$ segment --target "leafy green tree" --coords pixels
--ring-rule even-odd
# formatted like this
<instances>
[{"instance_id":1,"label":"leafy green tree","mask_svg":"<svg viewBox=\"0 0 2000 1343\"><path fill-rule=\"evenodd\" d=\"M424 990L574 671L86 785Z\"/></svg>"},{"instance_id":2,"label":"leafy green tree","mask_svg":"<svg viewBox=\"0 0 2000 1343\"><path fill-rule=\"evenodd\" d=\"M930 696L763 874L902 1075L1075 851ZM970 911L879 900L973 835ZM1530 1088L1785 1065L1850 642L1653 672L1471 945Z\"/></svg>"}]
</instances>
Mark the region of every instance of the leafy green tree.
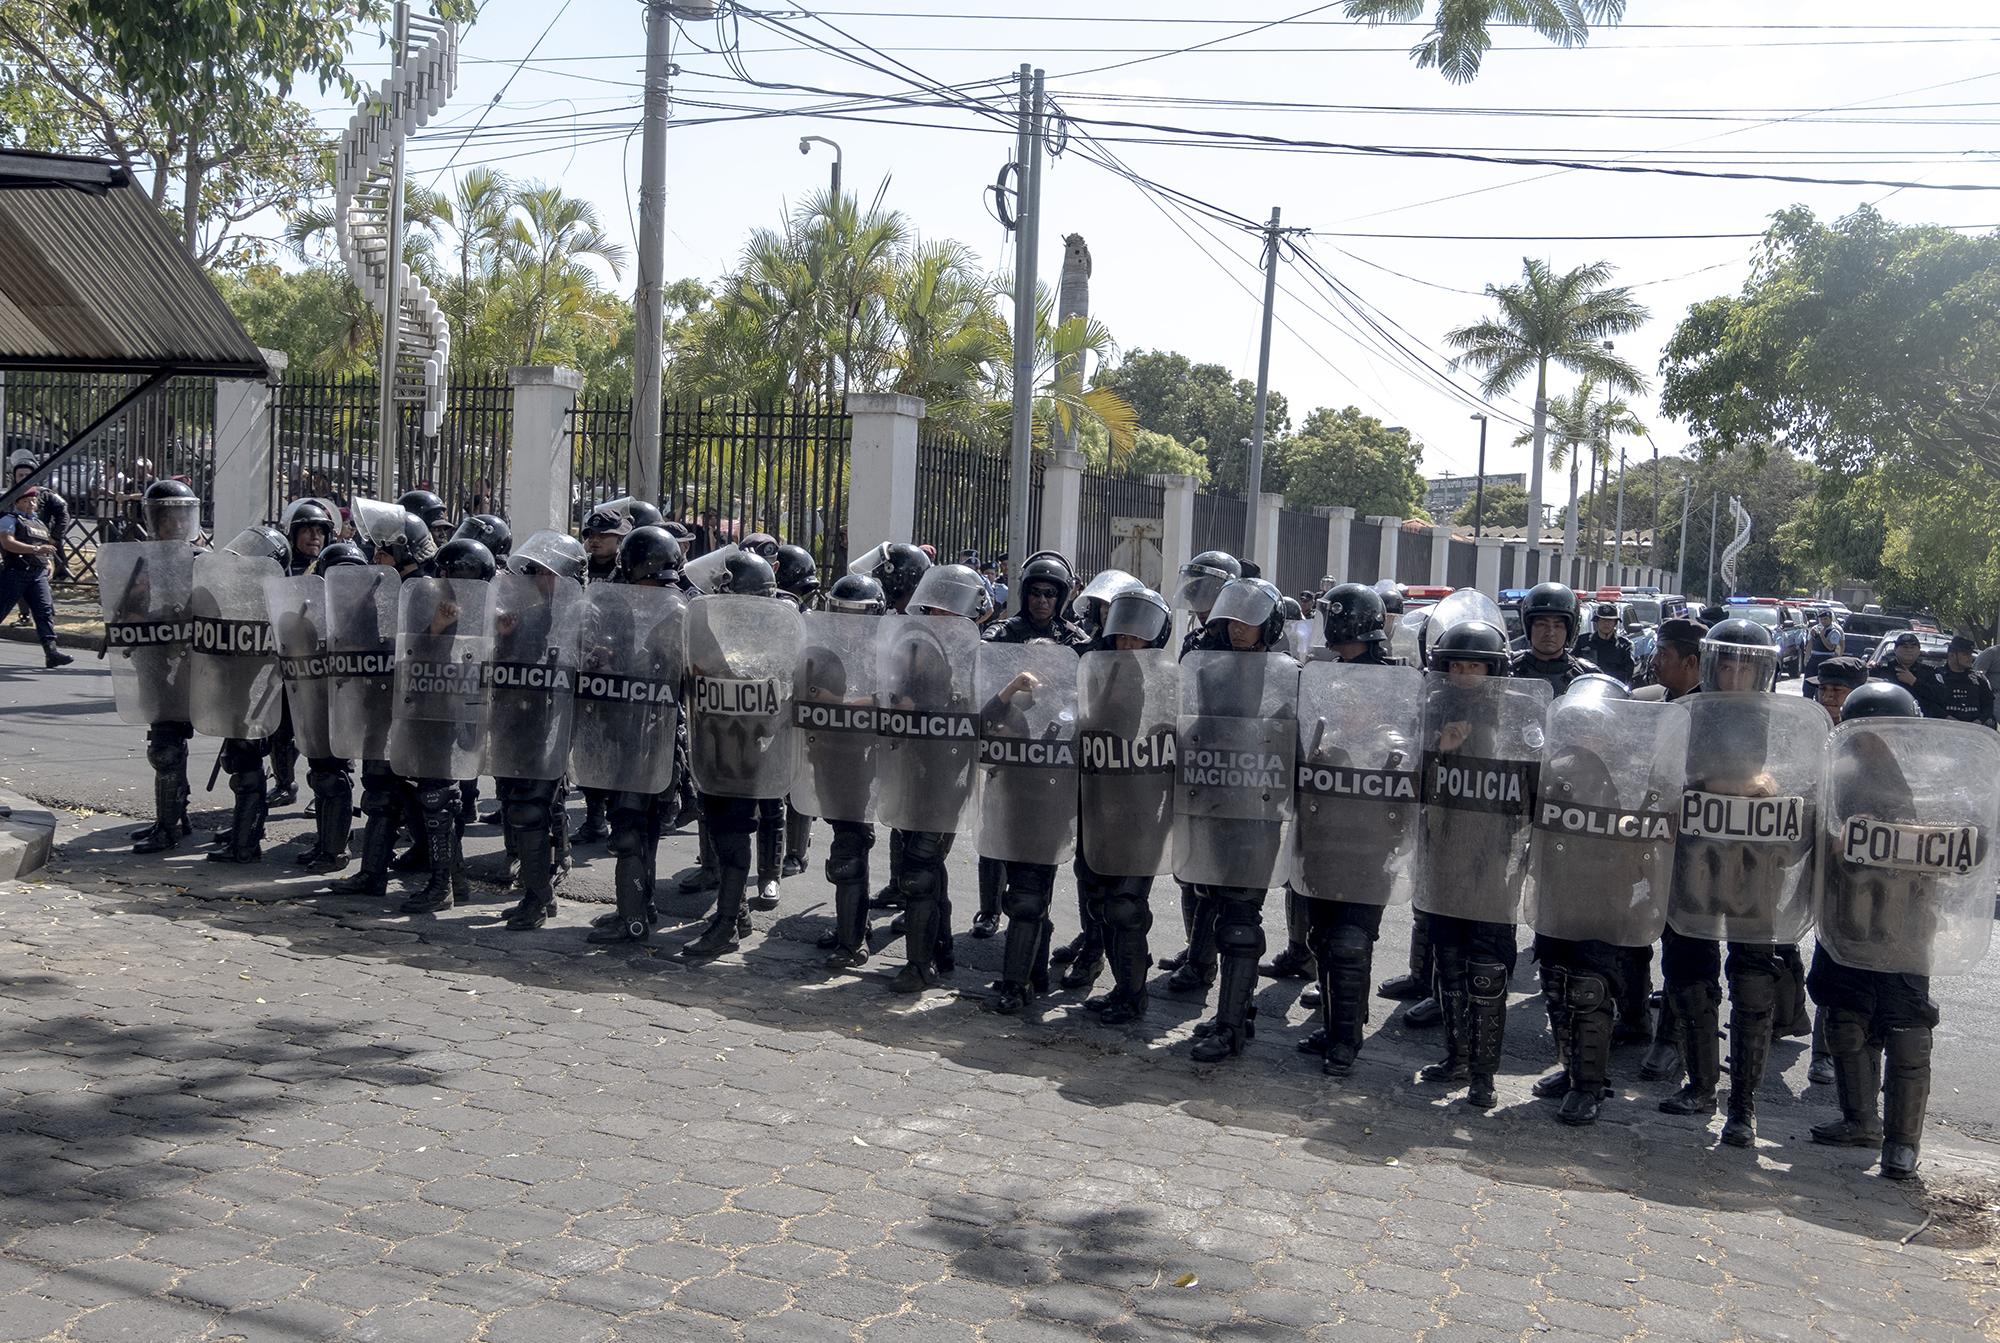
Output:
<instances>
[{"instance_id":1,"label":"leafy green tree","mask_svg":"<svg viewBox=\"0 0 2000 1343\"><path fill-rule=\"evenodd\" d=\"M1128 353L1117 365L1100 370L1095 382L1116 392L1135 409L1138 426L1162 433L1204 453L1217 489L1239 494L1244 486L1245 463L1242 442L1252 437L1255 420L1255 384L1236 377L1220 364L1196 364L1178 352L1138 350ZM1290 429L1288 406L1283 394L1273 389L1268 398L1266 442L1273 445Z\"/></svg>"},{"instance_id":2,"label":"leafy green tree","mask_svg":"<svg viewBox=\"0 0 2000 1343\"><path fill-rule=\"evenodd\" d=\"M1466 83L1475 78L1492 43L1491 29L1501 27L1526 27L1563 48L1586 44L1591 24L1610 27L1622 19L1626 0L1437 0L1430 33L1409 52L1420 69L1436 68L1452 83ZM1372 25L1389 22L1403 23L1421 19L1429 5L1426 0L1345 0L1344 14Z\"/></svg>"},{"instance_id":3,"label":"leafy green tree","mask_svg":"<svg viewBox=\"0 0 2000 1343\"><path fill-rule=\"evenodd\" d=\"M1190 475L1204 488L1209 482L1209 467L1202 454L1167 435L1141 428L1134 431L1132 446L1113 462L1108 435L1100 425L1086 424L1077 444L1089 469L1101 472L1116 472L1142 479L1154 475Z\"/></svg>"},{"instance_id":4,"label":"leafy green tree","mask_svg":"<svg viewBox=\"0 0 2000 1343\"><path fill-rule=\"evenodd\" d=\"M1487 285L1486 294L1499 306L1496 315L1447 333L1446 339L1459 353L1455 363L1479 370L1482 390L1489 398L1507 393L1533 373L1535 388L1529 493L1531 501L1526 540L1530 549L1537 543L1543 497L1543 459L1548 419L1548 371L1552 363L1623 393L1644 391L1645 379L1634 366L1608 348L1610 337L1637 329L1649 318L1648 310L1633 299L1629 289L1607 287L1614 268L1602 261L1557 275L1546 262L1524 257L1522 283L1515 285Z\"/></svg>"},{"instance_id":5,"label":"leafy green tree","mask_svg":"<svg viewBox=\"0 0 2000 1343\"><path fill-rule=\"evenodd\" d=\"M1507 482L1489 486L1485 491L1484 504L1484 524L1487 528L1502 527L1525 528L1529 506L1529 497L1524 487ZM1453 515L1451 521L1457 526L1472 527L1475 523L1479 501L1474 498L1466 501Z\"/></svg>"},{"instance_id":6,"label":"leafy green tree","mask_svg":"<svg viewBox=\"0 0 2000 1343\"><path fill-rule=\"evenodd\" d=\"M1272 445L1271 488L1283 490L1289 508L1304 509L1325 506L1351 506L1361 515L1426 516L1422 504L1425 488L1420 469L1423 447L1405 430L1388 426L1351 406L1338 410L1316 408L1294 434Z\"/></svg>"},{"instance_id":7,"label":"leafy green tree","mask_svg":"<svg viewBox=\"0 0 2000 1343\"><path fill-rule=\"evenodd\" d=\"M371 373L379 339L379 321L340 267L320 263L289 272L265 261L214 277L221 295L258 345L287 353L292 375L330 378Z\"/></svg>"}]
</instances>

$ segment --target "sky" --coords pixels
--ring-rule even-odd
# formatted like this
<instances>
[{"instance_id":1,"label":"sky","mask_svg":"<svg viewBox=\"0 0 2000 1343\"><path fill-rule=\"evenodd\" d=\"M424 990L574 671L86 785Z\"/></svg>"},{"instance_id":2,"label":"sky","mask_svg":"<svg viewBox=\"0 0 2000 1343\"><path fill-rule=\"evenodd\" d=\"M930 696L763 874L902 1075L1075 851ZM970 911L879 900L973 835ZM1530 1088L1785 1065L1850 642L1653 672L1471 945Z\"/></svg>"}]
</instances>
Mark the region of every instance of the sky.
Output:
<instances>
[{"instance_id":1,"label":"sky","mask_svg":"<svg viewBox=\"0 0 2000 1343\"><path fill-rule=\"evenodd\" d=\"M1474 470L1481 407L1468 372L1451 373L1443 333L1488 314L1484 285L1518 280L1525 255L1561 268L1607 260L1653 314L1648 326L1617 344L1652 384L1633 404L1652 436L1626 444L1635 459L1681 452L1687 436L1654 405L1659 354L1689 304L1741 287L1771 214L1799 203L1830 219L1869 202L1897 221L2000 225L2000 162L1990 147L2000 95L2000 12L1987 0L1944 0L1911 9L1913 25L1885 24L1886 6L1854 0L1629 0L1628 23L1565 51L1521 30L1501 30L1476 82L1455 86L1407 57L1422 27L1363 28L1305 0L1253 0L1241 9L1169 0L1032 0L986 17L962 0L829 0L829 6L676 25L665 275L717 279L730 268L747 236L826 183L832 152L802 134L839 141L847 190L883 197L923 235L958 238L997 271L1011 266L1012 245L993 213L989 188L1012 153L1011 93L1022 62L1046 69L1048 91L1067 119L1067 145L1045 168L1038 268L1053 285L1066 233L1084 234L1094 258L1090 305L1123 349L1169 349L1255 377L1262 284L1258 225L1280 206L1284 225L1312 230L1288 244L1281 267L1270 377L1299 422L1312 407L1355 405L1423 442L1425 475ZM645 14L637 0L490 0L463 37L459 92L412 146L411 175L439 188L479 162L593 200L610 235L631 247L638 182ZM1307 150L1218 141L1213 132L1487 155L1918 183L1907 187L1726 180ZM1511 443L1533 400L1531 385L1492 402L1487 470L1525 471L1529 452ZM985 110L873 103L863 112L797 114L842 100L780 85L938 102L923 89L949 84ZM326 105L318 119L336 128L345 112Z\"/></svg>"}]
</instances>

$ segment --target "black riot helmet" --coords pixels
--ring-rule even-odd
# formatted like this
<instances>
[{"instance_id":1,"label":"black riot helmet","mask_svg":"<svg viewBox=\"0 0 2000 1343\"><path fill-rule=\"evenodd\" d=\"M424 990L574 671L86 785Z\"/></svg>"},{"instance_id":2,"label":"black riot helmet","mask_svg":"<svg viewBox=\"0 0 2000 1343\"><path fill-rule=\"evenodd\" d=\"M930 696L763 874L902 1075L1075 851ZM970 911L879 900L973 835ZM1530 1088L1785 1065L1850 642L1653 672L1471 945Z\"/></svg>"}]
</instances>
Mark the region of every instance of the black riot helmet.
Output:
<instances>
[{"instance_id":1,"label":"black riot helmet","mask_svg":"<svg viewBox=\"0 0 2000 1343\"><path fill-rule=\"evenodd\" d=\"M880 615L887 610L887 601L880 583L868 575L846 574L836 580L825 596L824 609L831 612L857 614Z\"/></svg>"},{"instance_id":2,"label":"black riot helmet","mask_svg":"<svg viewBox=\"0 0 2000 1343\"><path fill-rule=\"evenodd\" d=\"M891 607L903 602L915 592L924 574L931 566L931 559L916 545L904 541L885 545L872 575L881 585Z\"/></svg>"},{"instance_id":3,"label":"black riot helmet","mask_svg":"<svg viewBox=\"0 0 2000 1343\"><path fill-rule=\"evenodd\" d=\"M1537 616L1552 615L1562 618L1566 628L1566 640L1574 641L1579 627L1579 606L1575 592L1563 583L1552 581L1540 583L1528 591L1522 602L1520 612L1524 630L1531 634Z\"/></svg>"},{"instance_id":4,"label":"black riot helmet","mask_svg":"<svg viewBox=\"0 0 2000 1343\"><path fill-rule=\"evenodd\" d=\"M1285 596L1280 599L1279 605L1281 617L1288 624L1299 621L1304 619L1303 607L1295 597Z\"/></svg>"},{"instance_id":5,"label":"black riot helmet","mask_svg":"<svg viewBox=\"0 0 2000 1343\"><path fill-rule=\"evenodd\" d=\"M1702 640L1701 685L1705 691L1729 690L1757 692L1769 691L1775 683L1779 654L1774 635L1764 626L1746 617L1732 617L1714 624Z\"/></svg>"},{"instance_id":6,"label":"black riot helmet","mask_svg":"<svg viewBox=\"0 0 2000 1343\"><path fill-rule=\"evenodd\" d=\"M683 550L678 540L661 526L643 526L636 528L621 541L612 578L615 583L659 582L668 585L678 579L684 562Z\"/></svg>"},{"instance_id":7,"label":"black riot helmet","mask_svg":"<svg viewBox=\"0 0 2000 1343\"><path fill-rule=\"evenodd\" d=\"M448 509L442 498L434 492L426 489L413 489L404 493L396 502L407 511L419 517L428 529L446 523Z\"/></svg>"},{"instance_id":8,"label":"black riot helmet","mask_svg":"<svg viewBox=\"0 0 2000 1343\"><path fill-rule=\"evenodd\" d=\"M221 549L227 552L248 559L268 558L282 566L289 562L290 548L286 536L276 528L266 524L258 524L244 529Z\"/></svg>"},{"instance_id":9,"label":"black riot helmet","mask_svg":"<svg viewBox=\"0 0 2000 1343\"><path fill-rule=\"evenodd\" d=\"M1197 612L1209 611L1226 583L1242 576L1242 566L1234 556L1219 550L1210 550L1194 556L1180 569L1180 581L1173 600L1174 606Z\"/></svg>"},{"instance_id":10,"label":"black riot helmet","mask_svg":"<svg viewBox=\"0 0 2000 1343\"><path fill-rule=\"evenodd\" d=\"M1386 638L1384 631L1386 608L1384 595L1365 585L1350 582L1336 585L1319 599L1318 606L1323 615L1326 645L1332 647L1351 642L1380 643Z\"/></svg>"},{"instance_id":11,"label":"black riot helmet","mask_svg":"<svg viewBox=\"0 0 2000 1343\"><path fill-rule=\"evenodd\" d=\"M1429 647L1428 666L1446 672L1452 662L1476 662L1486 665L1489 677L1510 675L1510 658L1507 638L1503 630L1486 621L1466 620L1451 626Z\"/></svg>"},{"instance_id":12,"label":"black riot helmet","mask_svg":"<svg viewBox=\"0 0 2000 1343\"><path fill-rule=\"evenodd\" d=\"M564 533L546 530L531 534L521 545L510 553L507 563L510 570L523 575L546 573L582 584L586 578L587 558L582 543Z\"/></svg>"},{"instance_id":13,"label":"black riot helmet","mask_svg":"<svg viewBox=\"0 0 2000 1343\"><path fill-rule=\"evenodd\" d=\"M1157 649L1165 647L1172 630L1172 612L1164 597L1150 589L1141 586L1118 593L1109 601L1095 646L1102 650L1116 649L1115 639L1120 635L1140 639L1147 648Z\"/></svg>"},{"instance_id":14,"label":"black riot helmet","mask_svg":"<svg viewBox=\"0 0 2000 1343\"><path fill-rule=\"evenodd\" d=\"M1625 683L1606 673L1596 672L1575 677L1561 699L1565 705L1581 701L1611 702L1630 700L1631 690Z\"/></svg>"},{"instance_id":15,"label":"black riot helmet","mask_svg":"<svg viewBox=\"0 0 2000 1343\"><path fill-rule=\"evenodd\" d=\"M656 506L633 497L625 496L598 504L587 516L581 529L583 536L602 534L625 536L638 526L658 526L664 518Z\"/></svg>"},{"instance_id":16,"label":"black riot helmet","mask_svg":"<svg viewBox=\"0 0 2000 1343\"><path fill-rule=\"evenodd\" d=\"M333 568L352 565L367 566L370 561L352 541L334 541L325 546L319 553L313 565L312 572L323 575Z\"/></svg>"},{"instance_id":17,"label":"black riot helmet","mask_svg":"<svg viewBox=\"0 0 2000 1343\"><path fill-rule=\"evenodd\" d=\"M160 479L147 486L141 505L142 516L148 535L155 540L195 541L200 531L200 500L186 482L176 479Z\"/></svg>"},{"instance_id":18,"label":"black riot helmet","mask_svg":"<svg viewBox=\"0 0 2000 1343\"><path fill-rule=\"evenodd\" d=\"M373 552L387 552L398 568L425 563L436 556L436 543L428 527L422 520L399 505L366 498L357 498L350 507L357 537L373 558Z\"/></svg>"},{"instance_id":19,"label":"black riot helmet","mask_svg":"<svg viewBox=\"0 0 2000 1343\"><path fill-rule=\"evenodd\" d=\"M1377 582L1373 589L1383 600L1385 613L1401 615L1405 608L1406 588L1394 580L1385 579Z\"/></svg>"},{"instance_id":20,"label":"black riot helmet","mask_svg":"<svg viewBox=\"0 0 2000 1343\"><path fill-rule=\"evenodd\" d=\"M1055 587L1058 602L1067 599L1072 590L1074 575L1066 559L1053 552L1043 552L1031 557L1022 567L1015 579L1024 597L1031 586L1037 583Z\"/></svg>"},{"instance_id":21,"label":"black riot helmet","mask_svg":"<svg viewBox=\"0 0 2000 1343\"><path fill-rule=\"evenodd\" d=\"M791 544L783 544L778 547L773 567L778 588L798 601L802 608L809 606L820 590L817 564L810 553L802 547Z\"/></svg>"},{"instance_id":22,"label":"black riot helmet","mask_svg":"<svg viewBox=\"0 0 2000 1343\"><path fill-rule=\"evenodd\" d=\"M775 564L781 549L781 544L777 537L769 533L759 532L745 537L738 548L759 556Z\"/></svg>"},{"instance_id":23,"label":"black riot helmet","mask_svg":"<svg viewBox=\"0 0 2000 1343\"><path fill-rule=\"evenodd\" d=\"M1207 624L1212 626L1218 622L1230 621L1255 627L1260 631L1259 644L1266 649L1280 647L1284 636L1283 596L1274 586L1265 580L1253 578L1238 578L1227 581L1217 595L1208 615Z\"/></svg>"},{"instance_id":24,"label":"black riot helmet","mask_svg":"<svg viewBox=\"0 0 2000 1343\"><path fill-rule=\"evenodd\" d=\"M440 575L448 579L489 581L495 576L498 567L495 558L489 549L480 542L467 538L457 538L448 542L438 550L437 564Z\"/></svg>"},{"instance_id":25,"label":"black riot helmet","mask_svg":"<svg viewBox=\"0 0 2000 1343\"><path fill-rule=\"evenodd\" d=\"M723 576L716 589L718 593L764 597L776 596L778 591L774 569L762 556L740 551L726 560Z\"/></svg>"},{"instance_id":26,"label":"black riot helmet","mask_svg":"<svg viewBox=\"0 0 2000 1343\"><path fill-rule=\"evenodd\" d=\"M321 501L315 498L306 498L297 501L286 510L285 527L286 539L292 551L298 551L297 540L299 532L303 527L318 526L324 531L323 541L331 542L338 529L332 515Z\"/></svg>"},{"instance_id":27,"label":"black riot helmet","mask_svg":"<svg viewBox=\"0 0 2000 1343\"><path fill-rule=\"evenodd\" d=\"M1913 695L1903 686L1892 681L1872 679L1852 690L1840 709L1840 723L1863 718L1921 717L1921 709Z\"/></svg>"},{"instance_id":28,"label":"black riot helmet","mask_svg":"<svg viewBox=\"0 0 2000 1343\"><path fill-rule=\"evenodd\" d=\"M496 514L484 513L469 516L460 523L454 533L454 539L468 539L481 542L496 559L504 559L511 551L511 529L505 519Z\"/></svg>"}]
</instances>

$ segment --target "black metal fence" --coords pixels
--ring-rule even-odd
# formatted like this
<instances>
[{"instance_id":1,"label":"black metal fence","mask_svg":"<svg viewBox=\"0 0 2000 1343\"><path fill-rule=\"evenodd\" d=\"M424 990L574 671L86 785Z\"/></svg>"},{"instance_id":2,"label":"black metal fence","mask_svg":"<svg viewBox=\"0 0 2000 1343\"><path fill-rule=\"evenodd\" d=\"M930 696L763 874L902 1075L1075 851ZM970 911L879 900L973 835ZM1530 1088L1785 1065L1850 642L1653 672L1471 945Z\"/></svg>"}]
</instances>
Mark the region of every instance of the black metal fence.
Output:
<instances>
[{"instance_id":1,"label":"black metal fence","mask_svg":"<svg viewBox=\"0 0 2000 1343\"><path fill-rule=\"evenodd\" d=\"M1009 543L1011 461L1005 449L995 451L949 431L926 429L919 446L915 494L915 540L933 545L941 562L955 562L962 552L973 549L984 559L1007 552ZM1031 549L1041 547L1045 461L1040 453L1033 456L1030 486L1029 542ZM1016 567L1026 556L1010 556Z\"/></svg>"},{"instance_id":2,"label":"black metal fence","mask_svg":"<svg viewBox=\"0 0 2000 1343\"><path fill-rule=\"evenodd\" d=\"M1194 499L1191 553L1198 554L1210 550L1221 550L1240 557L1244 542L1247 518L1247 501L1237 497L1197 492Z\"/></svg>"},{"instance_id":3,"label":"black metal fence","mask_svg":"<svg viewBox=\"0 0 2000 1343\"><path fill-rule=\"evenodd\" d=\"M1357 518L1350 524L1347 577L1352 581L1372 584L1380 579L1380 525Z\"/></svg>"},{"instance_id":4,"label":"black metal fence","mask_svg":"<svg viewBox=\"0 0 2000 1343\"><path fill-rule=\"evenodd\" d=\"M1449 543L1449 554L1447 566L1447 582L1453 589L1477 586L1478 548L1474 542L1453 538Z\"/></svg>"},{"instance_id":5,"label":"black metal fence","mask_svg":"<svg viewBox=\"0 0 2000 1343\"><path fill-rule=\"evenodd\" d=\"M1319 591L1321 578L1327 573L1329 519L1312 513L1280 510L1277 555L1277 573L1273 580L1281 591L1289 595L1308 590Z\"/></svg>"},{"instance_id":6,"label":"black metal fence","mask_svg":"<svg viewBox=\"0 0 2000 1343\"><path fill-rule=\"evenodd\" d=\"M1079 535L1074 559L1078 576L1087 579L1112 564L1117 542L1112 530L1114 518L1137 518L1159 520L1164 516L1164 488L1141 479L1086 471L1082 474Z\"/></svg>"},{"instance_id":7,"label":"black metal fence","mask_svg":"<svg viewBox=\"0 0 2000 1343\"><path fill-rule=\"evenodd\" d=\"M377 497L380 411L377 384L370 378L334 380L288 379L274 389L272 414L273 456L271 514L276 517L287 501L307 495L330 498L344 507L355 497ZM512 390L499 384L454 384L447 389L444 415L435 438L423 434L420 406L399 405L394 494L421 487L439 493L455 516L484 511L504 511L512 427Z\"/></svg>"},{"instance_id":8,"label":"black metal fence","mask_svg":"<svg viewBox=\"0 0 2000 1343\"><path fill-rule=\"evenodd\" d=\"M1395 580L1407 586L1431 584L1432 571L1433 533L1426 529L1402 529L1399 534Z\"/></svg>"},{"instance_id":9,"label":"black metal fence","mask_svg":"<svg viewBox=\"0 0 2000 1343\"><path fill-rule=\"evenodd\" d=\"M209 379L175 378L120 413L88 445L67 456L44 481L45 487L62 496L69 511L56 573L56 582L89 585L95 582L94 554L98 542L119 540L140 522L139 501L148 485L157 479L182 478L203 501L203 526L211 525L215 442L215 383ZM10 463L25 456L40 462L62 448L143 380L131 375L0 372L0 455Z\"/></svg>"}]
</instances>

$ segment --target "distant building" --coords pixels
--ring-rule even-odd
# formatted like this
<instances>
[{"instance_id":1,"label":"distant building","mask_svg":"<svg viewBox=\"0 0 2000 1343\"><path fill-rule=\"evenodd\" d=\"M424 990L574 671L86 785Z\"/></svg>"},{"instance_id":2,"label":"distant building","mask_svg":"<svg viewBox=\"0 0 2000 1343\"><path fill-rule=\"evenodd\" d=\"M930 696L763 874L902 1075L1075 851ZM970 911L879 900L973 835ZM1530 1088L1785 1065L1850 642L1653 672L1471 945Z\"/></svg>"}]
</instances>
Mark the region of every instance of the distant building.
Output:
<instances>
[{"instance_id":1,"label":"distant building","mask_svg":"<svg viewBox=\"0 0 2000 1343\"><path fill-rule=\"evenodd\" d=\"M1440 524L1447 524L1460 507L1475 497L1480 478L1474 475L1446 475L1427 479L1425 506L1430 516ZM1487 490L1510 484L1526 490L1526 477L1524 473L1489 474L1484 477Z\"/></svg>"}]
</instances>

